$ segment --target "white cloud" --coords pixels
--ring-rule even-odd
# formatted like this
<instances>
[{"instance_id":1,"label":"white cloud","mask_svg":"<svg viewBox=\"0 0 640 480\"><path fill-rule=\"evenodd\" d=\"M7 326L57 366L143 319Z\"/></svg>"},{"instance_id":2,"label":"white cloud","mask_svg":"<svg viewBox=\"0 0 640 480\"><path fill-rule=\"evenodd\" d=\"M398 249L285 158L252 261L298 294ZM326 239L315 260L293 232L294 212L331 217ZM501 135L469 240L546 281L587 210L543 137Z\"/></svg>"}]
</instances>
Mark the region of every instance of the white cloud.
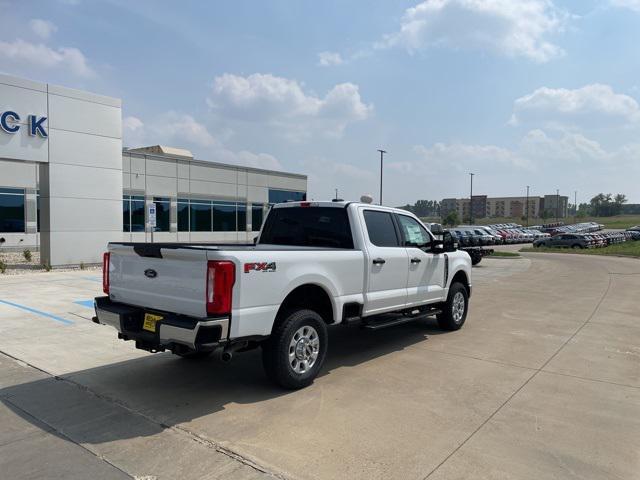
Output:
<instances>
[{"instance_id":1,"label":"white cloud","mask_svg":"<svg viewBox=\"0 0 640 480\"><path fill-rule=\"evenodd\" d=\"M18 65L35 67L48 69L57 68L67 69L77 76L84 77L91 77L95 75L94 71L88 66L86 58L81 51L75 48L65 47L60 47L55 49L43 44L36 44L19 39L10 42L0 41L0 58Z\"/></svg>"},{"instance_id":2,"label":"white cloud","mask_svg":"<svg viewBox=\"0 0 640 480\"><path fill-rule=\"evenodd\" d=\"M556 89L545 87L540 88L529 94L519 98L514 103L514 111L509 123L515 125L522 123L540 123L544 125L563 124L578 124L594 126L602 122L606 125L611 125L612 121L619 124L640 121L640 106L634 98L624 94L615 93L610 85L592 84L576 89Z\"/></svg>"},{"instance_id":3,"label":"white cloud","mask_svg":"<svg viewBox=\"0 0 640 480\"><path fill-rule=\"evenodd\" d=\"M568 17L567 13L554 6L551 0L427 0L406 10L402 19L399 31L385 36L375 47L379 48L402 47L411 52L431 47L446 47L454 49L480 49L492 51L511 57L523 57L539 62L546 62L565 53L562 49L548 40L549 35L562 31Z\"/></svg>"},{"instance_id":4,"label":"white cloud","mask_svg":"<svg viewBox=\"0 0 640 480\"><path fill-rule=\"evenodd\" d=\"M144 123L138 118L134 116L128 116L123 119L123 130L131 132L136 132L144 127Z\"/></svg>"},{"instance_id":5,"label":"white cloud","mask_svg":"<svg viewBox=\"0 0 640 480\"><path fill-rule=\"evenodd\" d=\"M520 152L524 157L532 159L532 162L539 164L543 162L549 165L569 162L574 163L590 163L602 161L607 161L611 159L611 155L604 150L598 142L587 138L581 134L571 133L566 132L559 136L555 137L548 136L544 131L537 129L529 132L523 139L520 146Z\"/></svg>"},{"instance_id":6,"label":"white cloud","mask_svg":"<svg viewBox=\"0 0 640 480\"><path fill-rule=\"evenodd\" d=\"M208 102L211 107L224 118L256 123L274 128L284 137L295 140L309 137L316 133L340 138L348 124L368 118L373 110L373 106L364 103L361 99L358 86L351 83L344 83L336 85L323 97L303 91L303 85L294 80L267 74L256 73L245 77L227 73L214 79L213 87Z\"/></svg>"},{"instance_id":7,"label":"white cloud","mask_svg":"<svg viewBox=\"0 0 640 480\"><path fill-rule=\"evenodd\" d=\"M610 0L611 5L618 7L627 8L635 11L640 12L640 0Z\"/></svg>"},{"instance_id":8,"label":"white cloud","mask_svg":"<svg viewBox=\"0 0 640 480\"><path fill-rule=\"evenodd\" d=\"M479 169L484 172L493 172L505 169L531 170L532 166L528 160L517 153L508 149L493 145L473 145L457 143L453 144L437 143L430 147L420 145L414 146L414 152L421 158L421 162L403 162L395 166L391 162L390 167L406 173L417 172L428 172L432 173L455 170L459 172L477 171Z\"/></svg>"},{"instance_id":9,"label":"white cloud","mask_svg":"<svg viewBox=\"0 0 640 480\"><path fill-rule=\"evenodd\" d=\"M154 118L152 122L146 123L136 116L128 116L123 119L123 131L125 144L132 147L137 147L158 144L190 149L200 159L273 170L283 170L282 164L276 157L265 153L255 153L245 150L236 152L227 148L216 138L209 131L205 125L199 122L191 115L173 111L168 111Z\"/></svg>"},{"instance_id":10,"label":"white cloud","mask_svg":"<svg viewBox=\"0 0 640 480\"><path fill-rule=\"evenodd\" d=\"M318 54L318 66L336 66L344 64L345 62L340 53L335 52L323 51Z\"/></svg>"},{"instance_id":11,"label":"white cloud","mask_svg":"<svg viewBox=\"0 0 640 480\"><path fill-rule=\"evenodd\" d=\"M48 39L53 33L57 32L58 28L56 25L49 21L41 19L31 19L29 22L29 26L34 33L40 37L44 39Z\"/></svg>"}]
</instances>

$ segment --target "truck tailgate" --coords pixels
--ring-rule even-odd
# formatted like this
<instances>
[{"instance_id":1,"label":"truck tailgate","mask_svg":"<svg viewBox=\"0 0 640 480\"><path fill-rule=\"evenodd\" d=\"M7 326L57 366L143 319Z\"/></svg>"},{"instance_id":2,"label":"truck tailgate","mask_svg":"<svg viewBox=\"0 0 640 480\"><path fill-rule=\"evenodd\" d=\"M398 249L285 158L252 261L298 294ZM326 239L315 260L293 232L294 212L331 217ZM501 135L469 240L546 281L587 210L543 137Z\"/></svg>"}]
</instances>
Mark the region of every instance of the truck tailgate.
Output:
<instances>
[{"instance_id":1,"label":"truck tailgate","mask_svg":"<svg viewBox=\"0 0 640 480\"><path fill-rule=\"evenodd\" d=\"M111 254L109 271L110 285L109 293L112 300L117 302L197 317L206 317L206 284L207 250L190 248L160 248L161 258L142 256L135 252L134 247L130 245L111 244L109 250Z\"/></svg>"}]
</instances>

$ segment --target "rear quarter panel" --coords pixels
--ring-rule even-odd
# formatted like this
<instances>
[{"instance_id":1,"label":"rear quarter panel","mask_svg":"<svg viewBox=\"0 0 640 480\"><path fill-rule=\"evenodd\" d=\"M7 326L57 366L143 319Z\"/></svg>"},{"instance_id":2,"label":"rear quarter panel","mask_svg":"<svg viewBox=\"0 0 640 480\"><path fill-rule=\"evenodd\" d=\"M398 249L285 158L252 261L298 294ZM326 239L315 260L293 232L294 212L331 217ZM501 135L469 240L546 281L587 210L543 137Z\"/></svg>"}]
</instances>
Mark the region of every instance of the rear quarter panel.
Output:
<instances>
[{"instance_id":1,"label":"rear quarter panel","mask_svg":"<svg viewBox=\"0 0 640 480\"><path fill-rule=\"evenodd\" d=\"M232 260L237 266L232 305L231 338L270 334L277 312L287 295L300 286L308 284L316 285L324 289L331 299L334 314L333 323L340 321L344 303L356 301L363 303L364 256L362 252L357 250L287 250L269 249L262 246L252 251L226 252L208 252L208 260ZM254 263L275 264L275 269L251 269L245 270L244 265Z\"/></svg>"}]
</instances>

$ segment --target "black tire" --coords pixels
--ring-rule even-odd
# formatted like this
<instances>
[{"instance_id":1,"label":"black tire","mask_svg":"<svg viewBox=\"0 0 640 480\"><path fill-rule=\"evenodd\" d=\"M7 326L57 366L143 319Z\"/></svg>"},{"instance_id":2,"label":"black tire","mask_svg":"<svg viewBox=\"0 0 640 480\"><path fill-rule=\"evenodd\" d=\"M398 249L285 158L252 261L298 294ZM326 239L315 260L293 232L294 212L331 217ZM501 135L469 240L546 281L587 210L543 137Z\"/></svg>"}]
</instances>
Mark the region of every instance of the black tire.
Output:
<instances>
[{"instance_id":1,"label":"black tire","mask_svg":"<svg viewBox=\"0 0 640 480\"><path fill-rule=\"evenodd\" d=\"M462 283L456 282L451 285L449 290L448 297L443 309L443 313L437 316L437 321L440 328L449 331L459 330L465 322L468 310L468 306L469 302L467 289ZM459 294L461 294L464 302L461 318L454 313L457 307L454 303L454 299L458 299L461 297L455 297Z\"/></svg>"},{"instance_id":2,"label":"black tire","mask_svg":"<svg viewBox=\"0 0 640 480\"><path fill-rule=\"evenodd\" d=\"M303 388L313 383L324 362L328 344L328 336L326 324L320 315L314 311L306 309L301 309L286 313L282 316L282 320L277 323L270 337L262 346L263 365L268 378L280 386L284 388L293 390ZM313 339L313 330L318 339L317 353L312 365L304 371L297 371L296 368L306 364L298 359L297 349L300 344L301 340L297 342L296 347L292 347L295 335L306 327L310 327L310 334ZM303 342L301 354L307 353ZM291 360L290 354L296 356Z\"/></svg>"},{"instance_id":3,"label":"black tire","mask_svg":"<svg viewBox=\"0 0 640 480\"><path fill-rule=\"evenodd\" d=\"M214 352L210 351L186 351L184 352L175 352L175 356L176 355L184 359L193 360L199 360L207 358Z\"/></svg>"},{"instance_id":4,"label":"black tire","mask_svg":"<svg viewBox=\"0 0 640 480\"><path fill-rule=\"evenodd\" d=\"M575 249L581 249L582 247L582 246L578 244L576 244L572 245L572 248Z\"/></svg>"}]
</instances>

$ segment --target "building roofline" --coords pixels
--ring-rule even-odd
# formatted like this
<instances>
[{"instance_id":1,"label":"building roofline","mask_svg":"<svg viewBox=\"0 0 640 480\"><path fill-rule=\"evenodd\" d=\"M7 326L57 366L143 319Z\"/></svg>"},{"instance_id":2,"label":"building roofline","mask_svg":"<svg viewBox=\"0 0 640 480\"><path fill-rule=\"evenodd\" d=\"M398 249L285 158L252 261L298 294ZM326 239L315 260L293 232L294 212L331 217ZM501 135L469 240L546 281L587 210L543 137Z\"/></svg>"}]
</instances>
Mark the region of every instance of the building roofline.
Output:
<instances>
[{"instance_id":1,"label":"building roofline","mask_svg":"<svg viewBox=\"0 0 640 480\"><path fill-rule=\"evenodd\" d=\"M161 159L175 160L203 166L213 166L230 169L241 170L249 172L264 173L303 179L308 179L307 175L289 172L252 167L219 162L186 157L176 155L139 152L133 151L126 147L122 151L123 154L139 157L151 157Z\"/></svg>"}]
</instances>

